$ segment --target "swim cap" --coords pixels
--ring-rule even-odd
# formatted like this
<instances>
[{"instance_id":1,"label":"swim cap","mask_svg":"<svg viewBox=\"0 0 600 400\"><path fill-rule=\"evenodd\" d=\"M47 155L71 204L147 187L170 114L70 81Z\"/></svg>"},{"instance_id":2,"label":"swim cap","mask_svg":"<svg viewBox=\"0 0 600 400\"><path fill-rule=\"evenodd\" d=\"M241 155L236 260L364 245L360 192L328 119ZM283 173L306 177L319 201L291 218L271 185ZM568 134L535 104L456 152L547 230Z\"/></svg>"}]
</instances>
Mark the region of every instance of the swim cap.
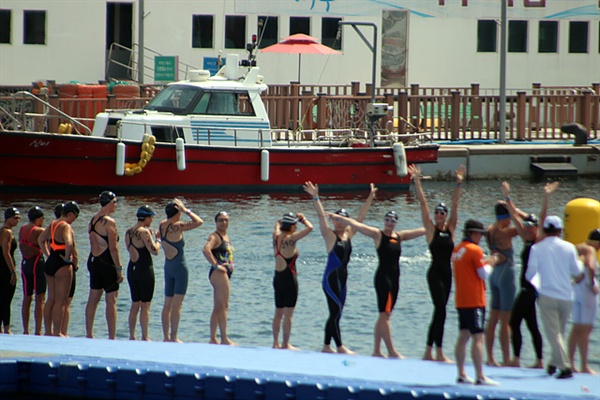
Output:
<instances>
[{"instance_id":1,"label":"swim cap","mask_svg":"<svg viewBox=\"0 0 600 400\"><path fill-rule=\"evenodd\" d=\"M347 211L343 208L340 209L336 211L335 210L335 214L337 214L344 217L349 217L349 215Z\"/></svg>"},{"instance_id":2,"label":"swim cap","mask_svg":"<svg viewBox=\"0 0 600 400\"><path fill-rule=\"evenodd\" d=\"M495 211L496 219L499 220L510 218L510 216L507 208L504 204L498 203L495 206Z\"/></svg>"},{"instance_id":3,"label":"swim cap","mask_svg":"<svg viewBox=\"0 0 600 400\"><path fill-rule=\"evenodd\" d=\"M474 232L484 233L486 231L482 222L472 219L468 219L465 223L463 230L465 233Z\"/></svg>"},{"instance_id":4,"label":"swim cap","mask_svg":"<svg viewBox=\"0 0 600 400\"><path fill-rule=\"evenodd\" d=\"M385 215L386 218L390 218L396 220L394 221L398 221L398 215L395 211L391 210L393 211L388 211Z\"/></svg>"},{"instance_id":5,"label":"swim cap","mask_svg":"<svg viewBox=\"0 0 600 400\"><path fill-rule=\"evenodd\" d=\"M534 214L530 214L522 220L525 226L538 226L538 219L536 215Z\"/></svg>"},{"instance_id":6,"label":"swim cap","mask_svg":"<svg viewBox=\"0 0 600 400\"><path fill-rule=\"evenodd\" d=\"M73 212L76 216L77 217L79 215L80 211L79 205L74 201L70 201L65 203L62 211L62 215L66 215L71 212Z\"/></svg>"},{"instance_id":7,"label":"swim cap","mask_svg":"<svg viewBox=\"0 0 600 400\"><path fill-rule=\"evenodd\" d=\"M214 218L215 222L217 222L218 217L222 215L224 216L228 216L228 213L225 211L221 211L217 213Z\"/></svg>"},{"instance_id":8,"label":"swim cap","mask_svg":"<svg viewBox=\"0 0 600 400\"><path fill-rule=\"evenodd\" d=\"M588 237L588 240L593 241L600 241L600 229L596 229L592 231L591 231Z\"/></svg>"},{"instance_id":9,"label":"swim cap","mask_svg":"<svg viewBox=\"0 0 600 400\"><path fill-rule=\"evenodd\" d=\"M4 217L6 221L7 220L15 216L20 215L20 213L18 209L14 207L9 207L11 208L6 209L4 213Z\"/></svg>"},{"instance_id":10,"label":"swim cap","mask_svg":"<svg viewBox=\"0 0 600 400\"><path fill-rule=\"evenodd\" d=\"M434 212L437 211L442 211L447 214L448 213L448 209L445 203L441 202L437 204L434 210Z\"/></svg>"},{"instance_id":11,"label":"swim cap","mask_svg":"<svg viewBox=\"0 0 600 400\"><path fill-rule=\"evenodd\" d=\"M116 196L113 192L109 191L103 191L99 196L99 201L100 203L103 207L112 201L116 198Z\"/></svg>"},{"instance_id":12,"label":"swim cap","mask_svg":"<svg viewBox=\"0 0 600 400\"><path fill-rule=\"evenodd\" d=\"M165 207L165 211L167 218L170 218L174 216L179 213L179 209L177 207L174 202L169 202Z\"/></svg>"},{"instance_id":13,"label":"swim cap","mask_svg":"<svg viewBox=\"0 0 600 400\"><path fill-rule=\"evenodd\" d=\"M44 216L43 210L38 206L37 206L30 208L28 211L28 218L30 222L32 222L39 218Z\"/></svg>"},{"instance_id":14,"label":"swim cap","mask_svg":"<svg viewBox=\"0 0 600 400\"><path fill-rule=\"evenodd\" d=\"M59 203L61 204L57 204L54 209L54 214L57 219L61 217L64 207L64 203Z\"/></svg>"},{"instance_id":15,"label":"swim cap","mask_svg":"<svg viewBox=\"0 0 600 400\"><path fill-rule=\"evenodd\" d=\"M143 205L137 210L136 217L143 219L147 217L151 217L157 214L156 213L149 205Z\"/></svg>"},{"instance_id":16,"label":"swim cap","mask_svg":"<svg viewBox=\"0 0 600 400\"><path fill-rule=\"evenodd\" d=\"M293 225L297 223L298 219L293 213L287 213L285 214L284 214L281 220L281 224L290 226Z\"/></svg>"}]
</instances>

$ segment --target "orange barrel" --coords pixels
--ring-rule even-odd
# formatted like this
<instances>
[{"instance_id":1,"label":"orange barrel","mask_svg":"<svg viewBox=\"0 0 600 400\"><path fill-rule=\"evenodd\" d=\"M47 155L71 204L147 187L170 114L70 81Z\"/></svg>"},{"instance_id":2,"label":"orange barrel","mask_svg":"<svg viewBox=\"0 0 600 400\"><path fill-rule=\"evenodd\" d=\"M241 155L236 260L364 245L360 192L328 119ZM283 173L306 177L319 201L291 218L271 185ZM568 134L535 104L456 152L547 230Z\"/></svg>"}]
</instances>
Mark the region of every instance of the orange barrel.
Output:
<instances>
[{"instance_id":1,"label":"orange barrel","mask_svg":"<svg viewBox=\"0 0 600 400\"><path fill-rule=\"evenodd\" d=\"M77 96L78 90L78 85L76 84L61 84L58 89L58 93L60 98L73 98Z\"/></svg>"},{"instance_id":2,"label":"orange barrel","mask_svg":"<svg viewBox=\"0 0 600 400\"><path fill-rule=\"evenodd\" d=\"M105 85L99 84L97 85L92 85L92 97L94 98L93 111L93 119L99 113L104 111L108 102L107 98L108 92L108 87Z\"/></svg>"},{"instance_id":3,"label":"orange barrel","mask_svg":"<svg viewBox=\"0 0 600 400\"><path fill-rule=\"evenodd\" d=\"M140 97L140 89L138 85L118 84L112 87L112 93L118 98L131 98Z\"/></svg>"}]
</instances>

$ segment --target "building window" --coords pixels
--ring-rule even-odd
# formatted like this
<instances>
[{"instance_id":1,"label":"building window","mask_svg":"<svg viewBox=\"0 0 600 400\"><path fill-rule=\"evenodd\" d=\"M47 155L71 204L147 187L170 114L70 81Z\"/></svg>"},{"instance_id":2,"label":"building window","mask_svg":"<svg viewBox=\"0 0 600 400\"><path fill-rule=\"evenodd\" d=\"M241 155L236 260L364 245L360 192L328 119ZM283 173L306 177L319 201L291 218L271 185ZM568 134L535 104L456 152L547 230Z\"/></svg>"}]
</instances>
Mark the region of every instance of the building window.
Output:
<instances>
[{"instance_id":1,"label":"building window","mask_svg":"<svg viewBox=\"0 0 600 400\"><path fill-rule=\"evenodd\" d=\"M570 21L569 26L569 53L588 53L588 22L580 21Z\"/></svg>"},{"instance_id":2,"label":"building window","mask_svg":"<svg viewBox=\"0 0 600 400\"><path fill-rule=\"evenodd\" d=\"M290 17L290 35L299 33L303 34L310 35L310 17Z\"/></svg>"},{"instance_id":3,"label":"building window","mask_svg":"<svg viewBox=\"0 0 600 400\"><path fill-rule=\"evenodd\" d=\"M261 49L274 44L278 43L278 17L272 16L258 16L258 28L257 30L259 45L258 47Z\"/></svg>"},{"instance_id":4,"label":"building window","mask_svg":"<svg viewBox=\"0 0 600 400\"><path fill-rule=\"evenodd\" d=\"M246 16L226 16L225 25L225 48L245 49L246 41Z\"/></svg>"},{"instance_id":5,"label":"building window","mask_svg":"<svg viewBox=\"0 0 600 400\"><path fill-rule=\"evenodd\" d=\"M25 10L23 16L23 44L46 44L46 11L41 11Z\"/></svg>"},{"instance_id":6,"label":"building window","mask_svg":"<svg viewBox=\"0 0 600 400\"><path fill-rule=\"evenodd\" d=\"M478 20L477 35L477 52L496 52L497 42L497 25L495 20Z\"/></svg>"},{"instance_id":7,"label":"building window","mask_svg":"<svg viewBox=\"0 0 600 400\"><path fill-rule=\"evenodd\" d=\"M341 18L335 18L324 17L322 20L322 34L321 43L326 46L330 47L336 50L341 50L342 46L341 45L342 33L339 29L339 24L338 24L341 20ZM338 36L338 31L339 33L339 39Z\"/></svg>"},{"instance_id":8,"label":"building window","mask_svg":"<svg viewBox=\"0 0 600 400\"><path fill-rule=\"evenodd\" d=\"M558 21L539 21L538 44L538 53L558 53Z\"/></svg>"},{"instance_id":9,"label":"building window","mask_svg":"<svg viewBox=\"0 0 600 400\"><path fill-rule=\"evenodd\" d=\"M528 24L527 21L517 20L513 20L508 22L508 52L519 53L526 53L527 51Z\"/></svg>"},{"instance_id":10,"label":"building window","mask_svg":"<svg viewBox=\"0 0 600 400\"><path fill-rule=\"evenodd\" d=\"M214 48L214 17L211 15L192 15L192 48Z\"/></svg>"},{"instance_id":11,"label":"building window","mask_svg":"<svg viewBox=\"0 0 600 400\"><path fill-rule=\"evenodd\" d=\"M11 44L11 10L1 9L0 12L0 44Z\"/></svg>"}]
</instances>

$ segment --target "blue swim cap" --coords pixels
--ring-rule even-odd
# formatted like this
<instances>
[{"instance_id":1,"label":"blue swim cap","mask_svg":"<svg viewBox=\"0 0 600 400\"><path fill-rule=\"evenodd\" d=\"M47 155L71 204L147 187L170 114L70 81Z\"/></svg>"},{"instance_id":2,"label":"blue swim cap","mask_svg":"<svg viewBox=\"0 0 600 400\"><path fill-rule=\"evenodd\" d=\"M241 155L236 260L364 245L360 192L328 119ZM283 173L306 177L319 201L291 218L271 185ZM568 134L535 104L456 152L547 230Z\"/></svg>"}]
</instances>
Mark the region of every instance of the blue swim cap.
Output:
<instances>
[{"instance_id":1,"label":"blue swim cap","mask_svg":"<svg viewBox=\"0 0 600 400\"><path fill-rule=\"evenodd\" d=\"M145 219L145 218L154 216L157 213L148 205L143 205L137 210L136 217L139 219Z\"/></svg>"},{"instance_id":2,"label":"blue swim cap","mask_svg":"<svg viewBox=\"0 0 600 400\"><path fill-rule=\"evenodd\" d=\"M28 211L28 218L30 222L32 222L39 218L44 216L43 210L38 206L37 206L30 208Z\"/></svg>"}]
</instances>

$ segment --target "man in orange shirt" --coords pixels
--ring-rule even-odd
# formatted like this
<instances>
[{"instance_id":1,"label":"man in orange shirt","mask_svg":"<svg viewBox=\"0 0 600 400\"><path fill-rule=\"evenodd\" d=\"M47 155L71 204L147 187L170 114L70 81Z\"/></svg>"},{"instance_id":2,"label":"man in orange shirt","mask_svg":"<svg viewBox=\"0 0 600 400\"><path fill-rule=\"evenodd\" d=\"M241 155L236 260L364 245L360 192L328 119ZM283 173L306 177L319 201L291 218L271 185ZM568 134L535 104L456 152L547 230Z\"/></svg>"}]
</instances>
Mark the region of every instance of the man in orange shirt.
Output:
<instances>
[{"instance_id":1,"label":"man in orange shirt","mask_svg":"<svg viewBox=\"0 0 600 400\"><path fill-rule=\"evenodd\" d=\"M478 245L485 231L483 223L469 218L463 227L464 236L460 244L455 247L452 254L453 274L455 282L455 303L459 318L459 334L455 349L455 354L458 371L457 383L473 383L480 385L497 386L499 383L485 376L483 372L483 349L486 301L485 292L485 281L493 264L493 259L484 259L483 249ZM464 367L466 355L466 348L468 341L473 338L471 349L472 359L476 373L476 381L467 375Z\"/></svg>"}]
</instances>

